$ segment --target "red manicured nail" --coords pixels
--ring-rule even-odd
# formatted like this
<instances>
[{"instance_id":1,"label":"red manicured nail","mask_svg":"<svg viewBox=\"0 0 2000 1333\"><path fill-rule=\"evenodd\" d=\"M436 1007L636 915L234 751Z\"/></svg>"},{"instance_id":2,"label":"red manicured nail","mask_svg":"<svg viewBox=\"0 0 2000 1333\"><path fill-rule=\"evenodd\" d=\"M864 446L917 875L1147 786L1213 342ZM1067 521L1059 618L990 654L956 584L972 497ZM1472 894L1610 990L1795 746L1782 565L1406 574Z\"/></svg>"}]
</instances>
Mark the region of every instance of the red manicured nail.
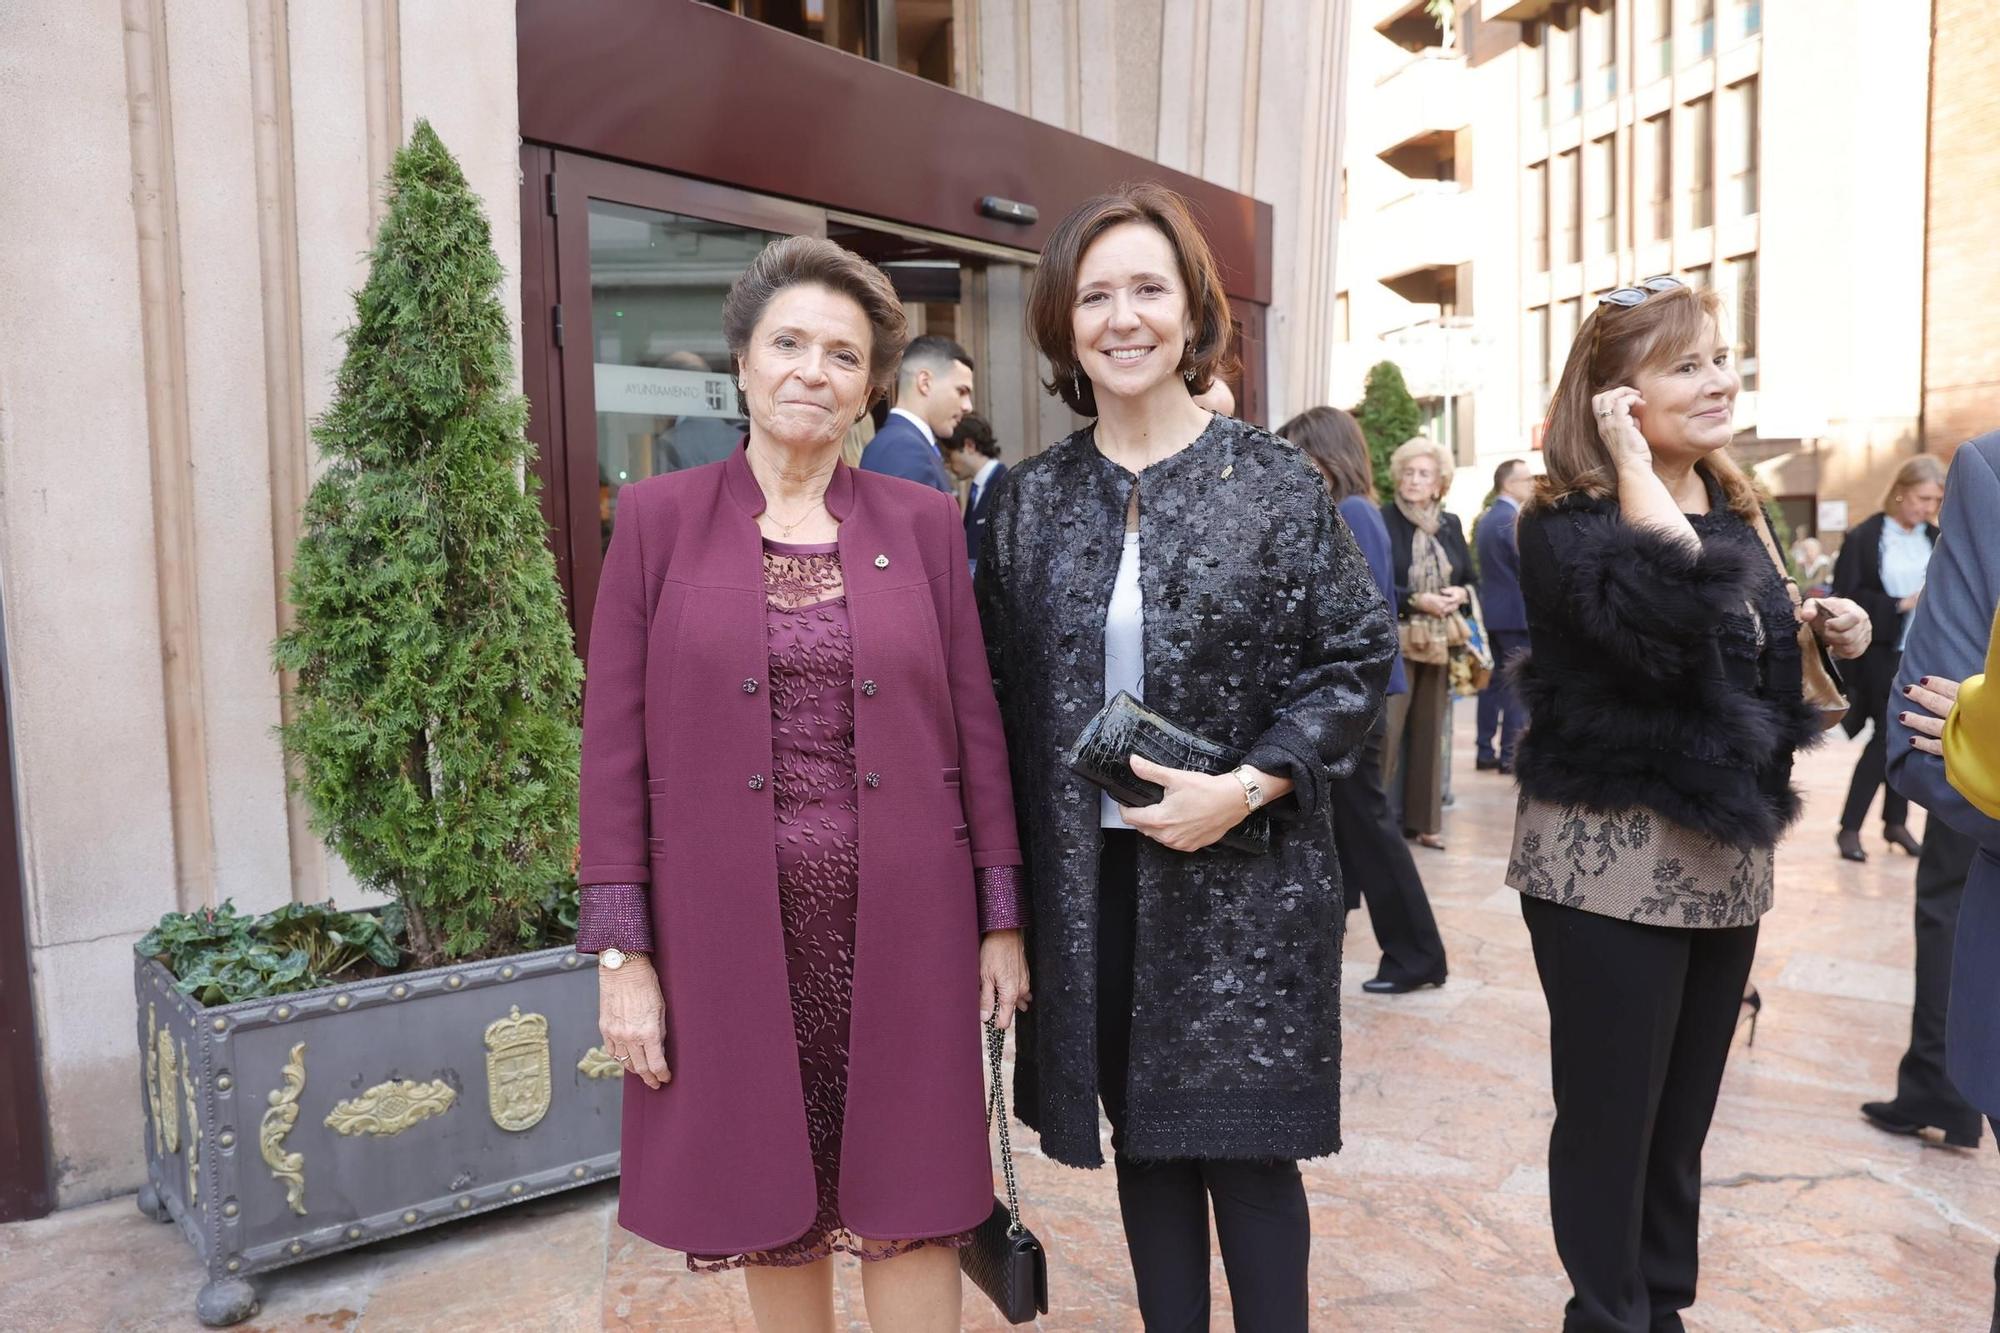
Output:
<instances>
[{"instance_id":1,"label":"red manicured nail","mask_svg":"<svg viewBox=\"0 0 2000 1333\"><path fill-rule=\"evenodd\" d=\"M1931 678L1927 676L1920 678L1919 684L1927 688L1931 685Z\"/></svg>"}]
</instances>

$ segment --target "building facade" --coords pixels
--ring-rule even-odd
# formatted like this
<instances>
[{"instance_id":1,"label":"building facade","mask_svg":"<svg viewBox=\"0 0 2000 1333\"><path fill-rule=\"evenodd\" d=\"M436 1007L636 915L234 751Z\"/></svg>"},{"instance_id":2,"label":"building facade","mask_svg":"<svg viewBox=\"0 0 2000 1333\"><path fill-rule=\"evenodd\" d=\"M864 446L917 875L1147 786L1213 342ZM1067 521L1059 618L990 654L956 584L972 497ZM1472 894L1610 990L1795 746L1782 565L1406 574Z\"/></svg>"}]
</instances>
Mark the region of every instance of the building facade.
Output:
<instances>
[{"instance_id":1,"label":"building facade","mask_svg":"<svg viewBox=\"0 0 2000 1333\"><path fill-rule=\"evenodd\" d=\"M313 838L273 735L289 704L268 652L287 615L283 590L316 462L309 423L326 406L393 152L418 117L431 120L485 202L507 277L552 543L581 640L605 537L623 483L700 458L734 427L717 306L750 254L775 234L826 234L883 263L919 327L960 337L979 361L978 401L1012 455L1042 447L1073 424L1046 393L1020 318L1026 281L1051 224L1084 196L1127 179L1158 178L1190 194L1220 254L1245 350L1241 415L1268 423L1326 396L1346 9L1342 0L843 0L805 6L750 0L359 0L351 5L84 0L0 9L0 107L7 178L37 184L0 197L0 529L0 638L5 668L0 891L0 1218L132 1190L143 1175L130 949L162 913L230 901L253 912L291 901L375 902Z\"/></svg>"},{"instance_id":2,"label":"building facade","mask_svg":"<svg viewBox=\"0 0 2000 1333\"><path fill-rule=\"evenodd\" d=\"M1500 459L1533 455L1550 393L1577 328L1605 290L1667 271L1719 290L1743 379L1736 450L1781 500L1793 527L1809 530L1844 504L1855 520L1871 511L1889 472L1922 444L1927 120L1931 44L1924 6L1879 0L1495 0L1459 5L1447 32L1416 2L1356 6L1338 302L1349 337L1335 352L1335 395L1351 402L1373 361L1399 360L1463 465L1453 503L1475 507Z\"/></svg>"}]
</instances>

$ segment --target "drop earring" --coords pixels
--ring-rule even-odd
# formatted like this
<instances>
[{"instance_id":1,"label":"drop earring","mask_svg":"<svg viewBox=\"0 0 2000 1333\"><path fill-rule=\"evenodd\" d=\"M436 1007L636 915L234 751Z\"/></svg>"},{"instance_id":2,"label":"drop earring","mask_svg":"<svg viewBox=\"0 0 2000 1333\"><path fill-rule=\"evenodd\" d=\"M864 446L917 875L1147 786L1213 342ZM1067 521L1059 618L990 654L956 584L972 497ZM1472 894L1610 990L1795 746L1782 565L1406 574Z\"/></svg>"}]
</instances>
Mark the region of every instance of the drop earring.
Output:
<instances>
[{"instance_id":1,"label":"drop earring","mask_svg":"<svg viewBox=\"0 0 2000 1333\"><path fill-rule=\"evenodd\" d=\"M1195 371L1191 368L1184 372L1184 380L1191 385L1195 375Z\"/></svg>"},{"instance_id":2,"label":"drop earring","mask_svg":"<svg viewBox=\"0 0 2000 1333\"><path fill-rule=\"evenodd\" d=\"M1072 371L1072 381L1073 395L1079 402L1081 401L1080 370L1073 366Z\"/></svg>"}]
</instances>

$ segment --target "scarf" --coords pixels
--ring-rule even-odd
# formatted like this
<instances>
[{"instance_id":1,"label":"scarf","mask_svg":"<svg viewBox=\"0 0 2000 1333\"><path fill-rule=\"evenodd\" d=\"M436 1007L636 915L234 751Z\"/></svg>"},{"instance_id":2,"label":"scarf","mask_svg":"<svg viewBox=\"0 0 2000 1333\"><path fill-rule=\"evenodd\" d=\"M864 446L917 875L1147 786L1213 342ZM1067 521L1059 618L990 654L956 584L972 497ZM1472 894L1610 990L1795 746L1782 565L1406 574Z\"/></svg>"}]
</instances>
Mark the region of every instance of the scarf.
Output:
<instances>
[{"instance_id":1,"label":"scarf","mask_svg":"<svg viewBox=\"0 0 2000 1333\"><path fill-rule=\"evenodd\" d=\"M1437 535L1442 521L1442 507L1437 500L1419 508L1398 496L1395 502L1398 510L1414 527L1409 582L1411 593L1439 593L1450 585L1450 559ZM1400 626L1403 652L1407 660L1439 666L1447 662L1451 645L1465 642L1465 625L1460 615L1436 616L1412 610Z\"/></svg>"}]
</instances>

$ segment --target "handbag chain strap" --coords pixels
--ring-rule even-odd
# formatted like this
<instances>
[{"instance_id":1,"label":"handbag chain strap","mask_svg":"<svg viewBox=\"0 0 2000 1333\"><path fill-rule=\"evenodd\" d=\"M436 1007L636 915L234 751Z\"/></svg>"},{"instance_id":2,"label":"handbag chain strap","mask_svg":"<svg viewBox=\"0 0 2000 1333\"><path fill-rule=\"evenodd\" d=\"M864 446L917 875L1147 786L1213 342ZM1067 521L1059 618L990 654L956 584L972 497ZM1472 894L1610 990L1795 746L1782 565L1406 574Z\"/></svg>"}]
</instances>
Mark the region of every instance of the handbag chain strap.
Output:
<instances>
[{"instance_id":1,"label":"handbag chain strap","mask_svg":"<svg viewBox=\"0 0 2000 1333\"><path fill-rule=\"evenodd\" d=\"M987 1109L988 1124L998 1123L1002 1169L1006 1187L1010 1221L1008 1236L1018 1236L1023 1230L1020 1215L1018 1191L1004 1098L1001 1066L1004 1036L997 1026L998 1006L997 1000L993 1012L985 1021L989 1062L990 1090Z\"/></svg>"}]
</instances>

